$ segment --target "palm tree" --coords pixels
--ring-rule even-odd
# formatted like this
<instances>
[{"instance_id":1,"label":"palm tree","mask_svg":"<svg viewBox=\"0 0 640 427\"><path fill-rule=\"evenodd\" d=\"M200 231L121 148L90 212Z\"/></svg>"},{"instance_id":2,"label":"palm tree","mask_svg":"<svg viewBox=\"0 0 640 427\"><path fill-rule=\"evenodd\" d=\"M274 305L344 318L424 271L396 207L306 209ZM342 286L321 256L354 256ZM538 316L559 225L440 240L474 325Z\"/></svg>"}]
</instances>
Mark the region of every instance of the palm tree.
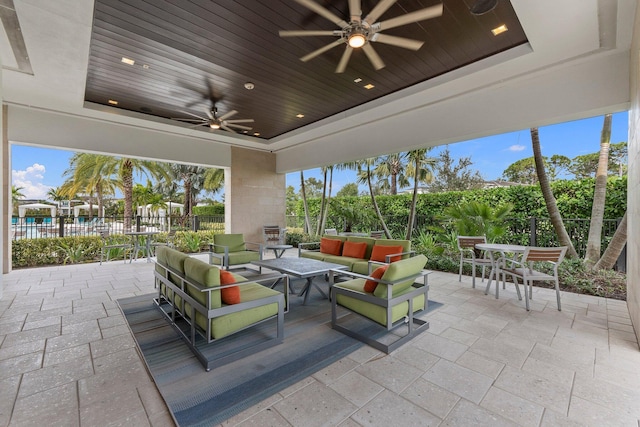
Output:
<instances>
[{"instance_id":1,"label":"palm tree","mask_svg":"<svg viewBox=\"0 0 640 427\"><path fill-rule=\"evenodd\" d=\"M552 224L558 237L560 244L568 247L567 256L571 258L577 258L578 256L566 230L555 199L545 172L543 158L541 153L538 128L531 128L530 131L532 139L532 145L538 180L548 213Z\"/></svg>"},{"instance_id":2,"label":"palm tree","mask_svg":"<svg viewBox=\"0 0 640 427\"><path fill-rule=\"evenodd\" d=\"M125 229L130 229L133 215L133 196L132 192L133 186L133 175L136 173L157 179L163 179L170 180L171 178L165 165L157 162L145 160L129 158L122 158L106 156L101 156L105 158L99 168L103 176L111 176L117 178L120 187L124 196L124 225Z\"/></svg>"},{"instance_id":3,"label":"palm tree","mask_svg":"<svg viewBox=\"0 0 640 427\"><path fill-rule=\"evenodd\" d=\"M407 167L407 176L414 178L414 185L412 199L412 203L410 209L407 228L406 240L411 240L412 233L414 226L416 211L418 189L421 182L428 183L433 182L433 176L432 169L437 163L437 159L426 157L431 148L413 150L407 153L407 157L410 163Z\"/></svg>"},{"instance_id":4,"label":"palm tree","mask_svg":"<svg viewBox=\"0 0 640 427\"><path fill-rule=\"evenodd\" d=\"M311 227L308 208L307 200L306 196L305 183L303 172L301 169L300 173L301 185L300 190L303 200L303 204L305 216L305 227L307 231L307 232L311 233Z\"/></svg>"},{"instance_id":5,"label":"palm tree","mask_svg":"<svg viewBox=\"0 0 640 427\"><path fill-rule=\"evenodd\" d=\"M103 166L112 160L112 156L86 153L76 153L71 158L69 168L62 173L68 178L61 187L61 191L70 199L74 198L77 193L83 192L89 196L89 217L93 217L93 211L92 206L94 193L96 196L100 216L104 211L104 196L114 194L118 183L113 177L106 174L102 171Z\"/></svg>"},{"instance_id":6,"label":"palm tree","mask_svg":"<svg viewBox=\"0 0 640 427\"><path fill-rule=\"evenodd\" d=\"M593 270L604 269L611 269L617 260L624 247L627 242L627 214L626 211L612 238L599 261L593 266Z\"/></svg>"},{"instance_id":7,"label":"palm tree","mask_svg":"<svg viewBox=\"0 0 640 427\"><path fill-rule=\"evenodd\" d=\"M409 185L409 181L404 174L406 154L402 153L396 153L382 157L376 164L374 171L374 175L378 178L378 185L392 195L396 195L399 186L401 188Z\"/></svg>"},{"instance_id":8,"label":"palm tree","mask_svg":"<svg viewBox=\"0 0 640 427\"><path fill-rule=\"evenodd\" d=\"M320 235L322 231L325 227L327 214L328 212L332 189L332 181L334 165L329 165L331 166L322 167L321 170L324 176L323 181L323 191L321 200L320 215L317 228L317 235ZM327 183L328 181L328 197L327 194ZM329 174L329 179L327 180L327 174Z\"/></svg>"},{"instance_id":9,"label":"palm tree","mask_svg":"<svg viewBox=\"0 0 640 427\"><path fill-rule=\"evenodd\" d=\"M587 266L592 266L599 260L601 253L601 238L606 197L606 190L608 173L609 153L612 115L607 113L604 117L604 121L601 135L599 156L595 182L595 186L591 218L585 260Z\"/></svg>"},{"instance_id":10,"label":"palm tree","mask_svg":"<svg viewBox=\"0 0 640 427\"><path fill-rule=\"evenodd\" d=\"M368 188L373 207L377 217L385 234L388 239L392 238L391 234L382 215L376 200L373 185L371 180L372 176L372 172L371 167L375 165L379 160L376 158L369 158L356 163L358 183L366 183Z\"/></svg>"},{"instance_id":11,"label":"palm tree","mask_svg":"<svg viewBox=\"0 0 640 427\"><path fill-rule=\"evenodd\" d=\"M18 203L19 200L25 197L25 195L20 191L24 189L23 187L17 187L13 185L12 186L12 204L13 208L12 210L15 214L17 209Z\"/></svg>"},{"instance_id":12,"label":"palm tree","mask_svg":"<svg viewBox=\"0 0 640 427\"><path fill-rule=\"evenodd\" d=\"M204 174L203 188L208 191L215 193L222 189L224 186L224 169L208 168Z\"/></svg>"}]
</instances>

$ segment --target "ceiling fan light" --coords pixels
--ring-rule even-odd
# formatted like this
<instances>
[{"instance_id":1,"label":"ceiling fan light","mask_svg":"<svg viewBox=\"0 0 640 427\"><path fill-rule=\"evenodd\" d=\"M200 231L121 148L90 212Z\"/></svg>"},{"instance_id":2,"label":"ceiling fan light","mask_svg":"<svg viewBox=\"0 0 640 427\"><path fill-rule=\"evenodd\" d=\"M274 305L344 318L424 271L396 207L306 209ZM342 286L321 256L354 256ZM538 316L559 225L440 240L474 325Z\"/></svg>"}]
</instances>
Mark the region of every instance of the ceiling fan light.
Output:
<instances>
[{"instance_id":1,"label":"ceiling fan light","mask_svg":"<svg viewBox=\"0 0 640 427\"><path fill-rule=\"evenodd\" d=\"M366 38L365 35L359 32L355 32L351 34L350 34L348 38L348 45L353 48L359 48L363 46L366 42Z\"/></svg>"},{"instance_id":2,"label":"ceiling fan light","mask_svg":"<svg viewBox=\"0 0 640 427\"><path fill-rule=\"evenodd\" d=\"M209 126L210 126L211 129L219 129L220 127L220 125L218 123L214 122L210 122Z\"/></svg>"}]
</instances>

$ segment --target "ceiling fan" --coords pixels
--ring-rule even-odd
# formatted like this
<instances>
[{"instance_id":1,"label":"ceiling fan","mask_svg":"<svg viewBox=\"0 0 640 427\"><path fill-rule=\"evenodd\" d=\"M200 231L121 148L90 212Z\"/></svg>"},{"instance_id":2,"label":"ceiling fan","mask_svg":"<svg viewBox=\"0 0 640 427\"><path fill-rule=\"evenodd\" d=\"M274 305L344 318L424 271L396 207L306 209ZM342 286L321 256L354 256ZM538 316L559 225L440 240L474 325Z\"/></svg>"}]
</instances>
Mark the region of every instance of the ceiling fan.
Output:
<instances>
[{"instance_id":1,"label":"ceiling fan","mask_svg":"<svg viewBox=\"0 0 640 427\"><path fill-rule=\"evenodd\" d=\"M228 119L239 112L236 110L232 110L218 117L218 111L214 104L209 111L205 109L206 117L191 113L187 111L183 111L184 113L194 117L193 119L177 118L179 120L189 122L195 122L194 127L201 126L209 126L212 130L222 129L236 134L236 129L245 130L252 130L252 127L245 126L237 123L250 123L254 122L254 119L238 119L230 120Z\"/></svg>"},{"instance_id":2,"label":"ceiling fan","mask_svg":"<svg viewBox=\"0 0 640 427\"><path fill-rule=\"evenodd\" d=\"M324 7L311 0L293 0L335 24L339 29L326 31L310 30L279 30L280 37L327 36L339 37L339 39L300 58L304 63L341 44L346 44L346 48L336 69L335 73L343 73L354 49L361 48L373 66L377 71L385 66L384 62L372 46L371 42L383 43L417 51L424 42L407 38L383 34L381 31L441 16L443 12L443 4L422 9L377 23L378 18L386 12L398 0L380 0L372 10L362 19L361 0L349 0L349 20L344 20Z\"/></svg>"}]
</instances>

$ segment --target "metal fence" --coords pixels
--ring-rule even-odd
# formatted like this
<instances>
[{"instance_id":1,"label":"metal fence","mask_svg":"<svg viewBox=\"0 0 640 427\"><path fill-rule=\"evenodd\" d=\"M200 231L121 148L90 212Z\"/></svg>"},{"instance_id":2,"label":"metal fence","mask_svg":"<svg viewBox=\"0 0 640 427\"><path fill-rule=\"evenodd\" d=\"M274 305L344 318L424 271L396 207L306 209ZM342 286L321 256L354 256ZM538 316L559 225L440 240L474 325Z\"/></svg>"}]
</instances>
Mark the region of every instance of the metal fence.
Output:
<instances>
[{"instance_id":1,"label":"metal fence","mask_svg":"<svg viewBox=\"0 0 640 427\"><path fill-rule=\"evenodd\" d=\"M11 236L12 240L72 236L86 236L99 235L100 231L108 230L110 234L122 234L129 231L166 231L173 229L198 231L199 230L224 230L225 219L223 215L215 215L211 216L175 216L159 218L147 218L140 216L131 218L129 227L125 226L126 222L124 217L120 216L100 217L44 217L40 216L22 217L12 217Z\"/></svg>"}]
</instances>

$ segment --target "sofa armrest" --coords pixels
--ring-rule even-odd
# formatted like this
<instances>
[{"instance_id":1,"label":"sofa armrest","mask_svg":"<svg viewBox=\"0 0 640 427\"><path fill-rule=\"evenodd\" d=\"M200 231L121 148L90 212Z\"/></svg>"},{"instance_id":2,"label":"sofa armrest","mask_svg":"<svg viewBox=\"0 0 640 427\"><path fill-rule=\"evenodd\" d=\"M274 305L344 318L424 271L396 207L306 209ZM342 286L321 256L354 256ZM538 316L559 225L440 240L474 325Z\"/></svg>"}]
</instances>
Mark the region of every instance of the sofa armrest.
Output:
<instances>
[{"instance_id":1,"label":"sofa armrest","mask_svg":"<svg viewBox=\"0 0 640 427\"><path fill-rule=\"evenodd\" d=\"M319 252L320 250L320 242L308 242L304 243L298 243L298 254L299 258L303 249L306 251ZM306 247L310 247L315 245L318 248L314 249L306 249Z\"/></svg>"}]
</instances>

